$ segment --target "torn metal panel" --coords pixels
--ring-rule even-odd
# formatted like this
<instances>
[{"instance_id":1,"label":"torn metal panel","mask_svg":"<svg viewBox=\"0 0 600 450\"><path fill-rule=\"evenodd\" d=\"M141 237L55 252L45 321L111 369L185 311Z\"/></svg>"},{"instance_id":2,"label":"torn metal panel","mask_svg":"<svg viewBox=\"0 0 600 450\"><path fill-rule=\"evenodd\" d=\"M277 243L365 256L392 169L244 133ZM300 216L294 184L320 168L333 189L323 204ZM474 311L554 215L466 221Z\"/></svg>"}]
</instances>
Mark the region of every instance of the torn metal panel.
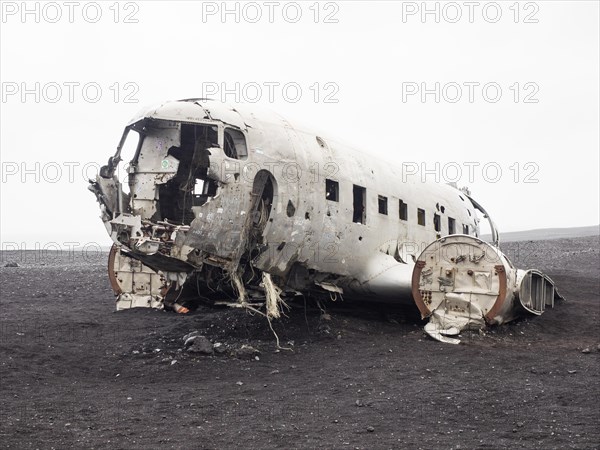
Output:
<instances>
[{"instance_id":1,"label":"torn metal panel","mask_svg":"<svg viewBox=\"0 0 600 450\"><path fill-rule=\"evenodd\" d=\"M113 291L117 297L116 309L119 310L137 307L148 307L162 309L164 297L170 286L170 283L162 273L158 273L138 260L133 258L120 251L119 246L113 246L109 255L108 267L109 271L109 278Z\"/></svg>"},{"instance_id":2,"label":"torn metal panel","mask_svg":"<svg viewBox=\"0 0 600 450\"><path fill-rule=\"evenodd\" d=\"M545 311L546 307L553 308L555 299L562 299L562 296L558 293L554 283L551 278L539 271L534 269L525 271L522 270L518 271L517 279L519 300L524 309L533 314L540 315Z\"/></svg>"},{"instance_id":3,"label":"torn metal panel","mask_svg":"<svg viewBox=\"0 0 600 450\"><path fill-rule=\"evenodd\" d=\"M465 196L469 199L475 208L481 212L488 221L491 231L492 243L495 247L499 247L499 233L495 223L482 205L480 205L477 201L473 199L469 192L465 192Z\"/></svg>"}]
</instances>

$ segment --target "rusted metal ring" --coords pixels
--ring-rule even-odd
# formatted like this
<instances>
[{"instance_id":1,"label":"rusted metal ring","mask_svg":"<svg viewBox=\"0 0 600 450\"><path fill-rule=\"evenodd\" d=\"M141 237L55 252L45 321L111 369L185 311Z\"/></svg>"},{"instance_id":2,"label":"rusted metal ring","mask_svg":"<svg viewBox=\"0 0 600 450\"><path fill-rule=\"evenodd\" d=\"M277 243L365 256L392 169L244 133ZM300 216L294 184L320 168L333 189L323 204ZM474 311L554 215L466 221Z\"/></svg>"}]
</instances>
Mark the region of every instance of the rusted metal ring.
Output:
<instances>
[{"instance_id":1,"label":"rusted metal ring","mask_svg":"<svg viewBox=\"0 0 600 450\"><path fill-rule=\"evenodd\" d=\"M114 242L109 253L108 262L108 274L110 283L115 296L122 294L122 290L118 283L118 282L115 270L115 262L117 254L120 251L118 246Z\"/></svg>"},{"instance_id":2,"label":"rusted metal ring","mask_svg":"<svg viewBox=\"0 0 600 450\"><path fill-rule=\"evenodd\" d=\"M422 297L419 287L419 283L422 270L427 263L424 261L417 261L413 270L412 277L412 292L413 298L421 314L421 318L425 318L431 315L431 312L425 304Z\"/></svg>"},{"instance_id":3,"label":"rusted metal ring","mask_svg":"<svg viewBox=\"0 0 600 450\"><path fill-rule=\"evenodd\" d=\"M496 324L494 318L499 312L503 307L506 300L507 284L507 276L505 268L503 265L496 265L495 270L499 277L499 293L493 306L484 317L487 323L492 324Z\"/></svg>"}]
</instances>

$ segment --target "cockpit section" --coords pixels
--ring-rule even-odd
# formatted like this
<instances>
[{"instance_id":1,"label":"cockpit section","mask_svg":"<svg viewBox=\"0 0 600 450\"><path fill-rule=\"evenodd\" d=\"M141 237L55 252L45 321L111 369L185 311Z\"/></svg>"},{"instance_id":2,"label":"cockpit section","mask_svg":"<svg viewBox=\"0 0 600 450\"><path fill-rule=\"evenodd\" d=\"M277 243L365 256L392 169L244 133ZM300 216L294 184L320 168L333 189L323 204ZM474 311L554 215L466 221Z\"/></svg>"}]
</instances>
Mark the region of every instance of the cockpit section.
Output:
<instances>
[{"instance_id":1,"label":"cockpit section","mask_svg":"<svg viewBox=\"0 0 600 450\"><path fill-rule=\"evenodd\" d=\"M112 180L120 186L108 209L113 218L120 213L128 213L141 216L142 220L163 221L188 226L195 217L193 208L203 205L218 194L220 184L226 181L220 178L222 171L221 163L226 160L245 160L249 156L244 133L240 130L215 124L189 123L151 119L143 119L126 128L116 153L101 170L100 177L106 180ZM130 151L129 158L123 153L127 147ZM132 141L135 147L132 151Z\"/></svg>"},{"instance_id":2,"label":"cockpit section","mask_svg":"<svg viewBox=\"0 0 600 450\"><path fill-rule=\"evenodd\" d=\"M126 126L116 151L89 186L100 204L101 217L114 243L109 269L111 284L118 298L117 309L166 304L170 286L176 298L189 277L197 285L194 277L202 276L223 278L227 272L225 266L233 265L231 253L237 251L238 246L228 239L222 238L231 234L231 227L219 227L216 222L231 224L236 220L244 223L252 206L234 182L240 179L240 166L249 155L246 132L235 125L212 119L209 113L203 118L184 117L176 119L180 111L168 112L162 117L142 116Z\"/></svg>"},{"instance_id":3,"label":"cockpit section","mask_svg":"<svg viewBox=\"0 0 600 450\"><path fill-rule=\"evenodd\" d=\"M218 196L225 185L239 177L239 160L248 159L248 149L245 133L233 126L214 121L195 123L146 117L126 127L116 152L102 168L98 177L91 184L90 188L96 195L101 205L102 217L109 233L115 242L126 246L136 252L147 254L163 253L169 255L177 233L186 233L195 219L202 216L203 206Z\"/></svg>"}]
</instances>

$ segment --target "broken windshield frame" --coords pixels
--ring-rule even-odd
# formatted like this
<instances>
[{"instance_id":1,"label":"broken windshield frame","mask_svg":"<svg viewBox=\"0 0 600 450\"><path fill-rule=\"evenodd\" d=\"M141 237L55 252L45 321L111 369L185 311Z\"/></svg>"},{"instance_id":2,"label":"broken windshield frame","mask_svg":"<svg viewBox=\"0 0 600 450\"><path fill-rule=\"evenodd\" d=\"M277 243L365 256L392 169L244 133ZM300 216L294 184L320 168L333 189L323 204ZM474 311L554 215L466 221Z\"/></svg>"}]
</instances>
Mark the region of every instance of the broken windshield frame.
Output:
<instances>
[{"instance_id":1,"label":"broken windshield frame","mask_svg":"<svg viewBox=\"0 0 600 450\"><path fill-rule=\"evenodd\" d=\"M122 161L129 163L134 161L138 158L143 142L145 134L141 131L144 129L144 124L145 120L142 120L131 125L125 128L123 134L119 143L115 154L113 158L115 165ZM129 134L131 130L135 131L137 133L138 141L132 158L126 161L121 156L124 148L125 148L128 141Z\"/></svg>"}]
</instances>

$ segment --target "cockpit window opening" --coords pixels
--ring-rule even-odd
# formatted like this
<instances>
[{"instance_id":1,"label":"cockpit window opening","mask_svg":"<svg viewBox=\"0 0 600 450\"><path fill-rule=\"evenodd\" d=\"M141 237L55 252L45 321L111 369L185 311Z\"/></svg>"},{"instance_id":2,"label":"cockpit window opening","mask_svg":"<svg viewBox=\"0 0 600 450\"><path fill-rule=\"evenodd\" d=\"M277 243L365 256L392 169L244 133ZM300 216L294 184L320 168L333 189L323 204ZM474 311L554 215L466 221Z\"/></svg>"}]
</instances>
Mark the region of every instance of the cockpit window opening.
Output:
<instances>
[{"instance_id":1,"label":"cockpit window opening","mask_svg":"<svg viewBox=\"0 0 600 450\"><path fill-rule=\"evenodd\" d=\"M123 192L130 195L129 176L130 165L134 165L139 155L143 140L143 135L132 127L128 127L125 131L120 143L119 148L117 153L120 161L117 166L117 174L118 178L122 183Z\"/></svg>"},{"instance_id":2,"label":"cockpit window opening","mask_svg":"<svg viewBox=\"0 0 600 450\"><path fill-rule=\"evenodd\" d=\"M137 130L132 127L126 128L119 144L119 148L117 153L121 162L126 166L137 157L143 140L143 135Z\"/></svg>"},{"instance_id":3,"label":"cockpit window opening","mask_svg":"<svg viewBox=\"0 0 600 450\"><path fill-rule=\"evenodd\" d=\"M227 156L233 159L246 159L248 154L245 136L241 131L231 128L225 128L224 133L224 146L223 150L226 155Z\"/></svg>"}]
</instances>

